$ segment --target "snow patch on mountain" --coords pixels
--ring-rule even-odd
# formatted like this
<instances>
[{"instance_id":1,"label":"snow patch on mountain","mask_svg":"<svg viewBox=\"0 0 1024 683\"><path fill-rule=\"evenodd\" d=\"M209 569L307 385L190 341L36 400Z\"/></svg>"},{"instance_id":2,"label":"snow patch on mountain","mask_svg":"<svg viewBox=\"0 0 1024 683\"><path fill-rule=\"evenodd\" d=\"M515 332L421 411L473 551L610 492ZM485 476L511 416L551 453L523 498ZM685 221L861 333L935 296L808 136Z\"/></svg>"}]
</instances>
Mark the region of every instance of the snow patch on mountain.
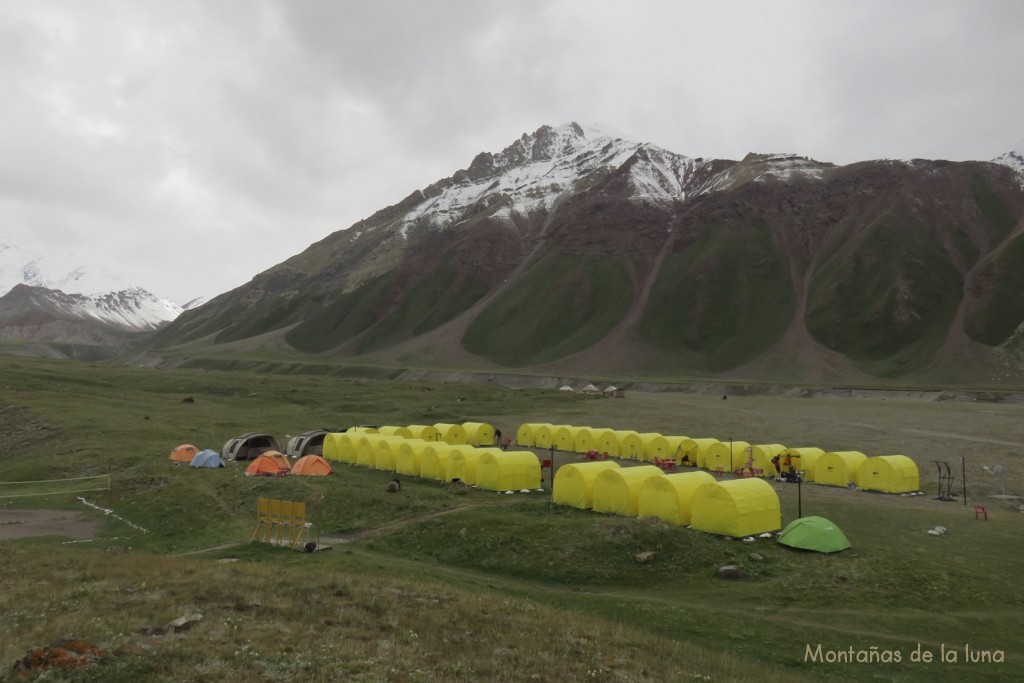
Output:
<instances>
[{"instance_id":1,"label":"snow patch on mountain","mask_svg":"<svg viewBox=\"0 0 1024 683\"><path fill-rule=\"evenodd\" d=\"M152 330L177 317L181 313L181 308L170 302L158 298L142 288L131 288L97 295L70 294L55 292L64 296L55 296L50 299L61 312L69 317L83 319L92 319L98 322L139 330Z\"/></svg>"},{"instance_id":2,"label":"snow patch on mountain","mask_svg":"<svg viewBox=\"0 0 1024 683\"><path fill-rule=\"evenodd\" d=\"M559 127L544 126L532 134L526 134L498 154L479 154L468 168L424 190L425 199L401 219L399 233L406 237L410 228L425 224L439 229L457 225L467 216L491 209L491 216L510 220L516 215L528 215L536 211L549 210L562 198L573 193L580 182L587 182L597 173L615 171L630 162L629 177L637 201L665 202L684 199L686 180L697 162L649 144L629 141L595 127L572 123Z\"/></svg>"},{"instance_id":3,"label":"snow patch on mountain","mask_svg":"<svg viewBox=\"0 0 1024 683\"><path fill-rule=\"evenodd\" d=\"M1005 153L993 160L993 162L1008 166L1016 171L1023 188L1024 186L1024 140L1019 144L1015 149Z\"/></svg>"},{"instance_id":4,"label":"snow patch on mountain","mask_svg":"<svg viewBox=\"0 0 1024 683\"><path fill-rule=\"evenodd\" d=\"M73 318L94 320L123 327L141 330L150 330L176 318L184 309L173 302L159 298L144 289L127 284L119 275L103 269L90 269L80 266L68 269L43 256L32 254L15 242L0 242L0 297L19 284L49 290L48 299L60 312Z\"/></svg>"}]
</instances>

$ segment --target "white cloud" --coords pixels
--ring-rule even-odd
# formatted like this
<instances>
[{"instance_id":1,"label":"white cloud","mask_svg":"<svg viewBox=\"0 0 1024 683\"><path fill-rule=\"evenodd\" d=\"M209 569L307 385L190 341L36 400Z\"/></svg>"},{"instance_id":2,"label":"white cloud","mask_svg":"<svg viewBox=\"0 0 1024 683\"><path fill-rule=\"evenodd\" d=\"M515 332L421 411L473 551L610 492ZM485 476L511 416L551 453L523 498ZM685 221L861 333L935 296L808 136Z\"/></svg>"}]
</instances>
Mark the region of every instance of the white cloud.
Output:
<instances>
[{"instance_id":1,"label":"white cloud","mask_svg":"<svg viewBox=\"0 0 1024 683\"><path fill-rule=\"evenodd\" d=\"M279 0L162 2L10 3L0 9L0 94L5 104L0 139L0 226L6 239L28 235L56 262L123 270L125 279L178 301L228 290L326 236L467 165L477 152L499 150L542 124L603 121L636 137L691 156L739 158L750 151L788 151L840 163L879 157L992 158L1020 142L1024 73L1024 4L1009 0L969 3L952 0L885 2L608 0L303 2Z\"/></svg>"}]
</instances>

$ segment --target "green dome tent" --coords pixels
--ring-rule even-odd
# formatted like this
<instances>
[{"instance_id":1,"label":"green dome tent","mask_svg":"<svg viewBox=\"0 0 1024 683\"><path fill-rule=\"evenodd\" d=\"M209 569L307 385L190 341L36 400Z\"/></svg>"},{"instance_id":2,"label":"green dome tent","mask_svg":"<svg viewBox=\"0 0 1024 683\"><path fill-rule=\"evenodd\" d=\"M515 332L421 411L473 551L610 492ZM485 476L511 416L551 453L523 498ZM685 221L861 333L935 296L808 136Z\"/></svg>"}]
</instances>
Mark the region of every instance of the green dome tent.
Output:
<instances>
[{"instance_id":1,"label":"green dome tent","mask_svg":"<svg viewBox=\"0 0 1024 683\"><path fill-rule=\"evenodd\" d=\"M797 519L787 525L779 535L777 542L781 544L796 548L826 553L838 552L852 547L847 538L839 528L829 520L816 516L810 516Z\"/></svg>"}]
</instances>

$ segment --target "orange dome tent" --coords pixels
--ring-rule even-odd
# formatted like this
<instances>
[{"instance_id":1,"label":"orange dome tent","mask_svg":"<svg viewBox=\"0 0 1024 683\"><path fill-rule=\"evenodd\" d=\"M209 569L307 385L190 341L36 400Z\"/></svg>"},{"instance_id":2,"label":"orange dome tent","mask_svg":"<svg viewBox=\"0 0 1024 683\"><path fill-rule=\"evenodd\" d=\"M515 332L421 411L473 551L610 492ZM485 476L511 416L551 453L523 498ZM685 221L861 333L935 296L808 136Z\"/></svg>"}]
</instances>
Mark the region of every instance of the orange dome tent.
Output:
<instances>
[{"instance_id":1,"label":"orange dome tent","mask_svg":"<svg viewBox=\"0 0 1024 683\"><path fill-rule=\"evenodd\" d=\"M333 468L329 462L319 455L314 454L310 454L298 459L292 466L291 471L291 475L324 476L333 473Z\"/></svg>"},{"instance_id":2,"label":"orange dome tent","mask_svg":"<svg viewBox=\"0 0 1024 683\"><path fill-rule=\"evenodd\" d=\"M290 470L289 462L286 456L276 451L267 451L254 459L248 466L245 471L246 476L278 476L288 474Z\"/></svg>"},{"instance_id":3,"label":"orange dome tent","mask_svg":"<svg viewBox=\"0 0 1024 683\"><path fill-rule=\"evenodd\" d=\"M177 463L190 463L191 461L200 450L195 446L190 444L182 444L171 450L170 459Z\"/></svg>"}]
</instances>

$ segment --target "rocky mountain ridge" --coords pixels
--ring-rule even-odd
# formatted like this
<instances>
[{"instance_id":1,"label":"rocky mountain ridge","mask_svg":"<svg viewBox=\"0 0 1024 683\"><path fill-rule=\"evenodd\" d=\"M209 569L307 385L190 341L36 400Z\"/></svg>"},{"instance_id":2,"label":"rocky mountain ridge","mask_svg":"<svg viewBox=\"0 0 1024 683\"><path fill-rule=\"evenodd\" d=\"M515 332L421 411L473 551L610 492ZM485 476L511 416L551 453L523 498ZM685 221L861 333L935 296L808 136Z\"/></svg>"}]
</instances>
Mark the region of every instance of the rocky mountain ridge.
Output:
<instances>
[{"instance_id":1,"label":"rocky mountain ridge","mask_svg":"<svg viewBox=\"0 0 1024 683\"><path fill-rule=\"evenodd\" d=\"M147 347L201 355L212 348L242 353L254 349L392 364L508 369L606 371L642 376L703 376L805 381L888 380L995 383L1020 381L1023 310L1017 266L1024 259L1022 175L1010 155L1000 163L884 160L837 166L794 155L751 154L739 161L695 159L574 124L527 133L500 152L478 154L469 166L338 232L166 326Z\"/></svg>"}]
</instances>

